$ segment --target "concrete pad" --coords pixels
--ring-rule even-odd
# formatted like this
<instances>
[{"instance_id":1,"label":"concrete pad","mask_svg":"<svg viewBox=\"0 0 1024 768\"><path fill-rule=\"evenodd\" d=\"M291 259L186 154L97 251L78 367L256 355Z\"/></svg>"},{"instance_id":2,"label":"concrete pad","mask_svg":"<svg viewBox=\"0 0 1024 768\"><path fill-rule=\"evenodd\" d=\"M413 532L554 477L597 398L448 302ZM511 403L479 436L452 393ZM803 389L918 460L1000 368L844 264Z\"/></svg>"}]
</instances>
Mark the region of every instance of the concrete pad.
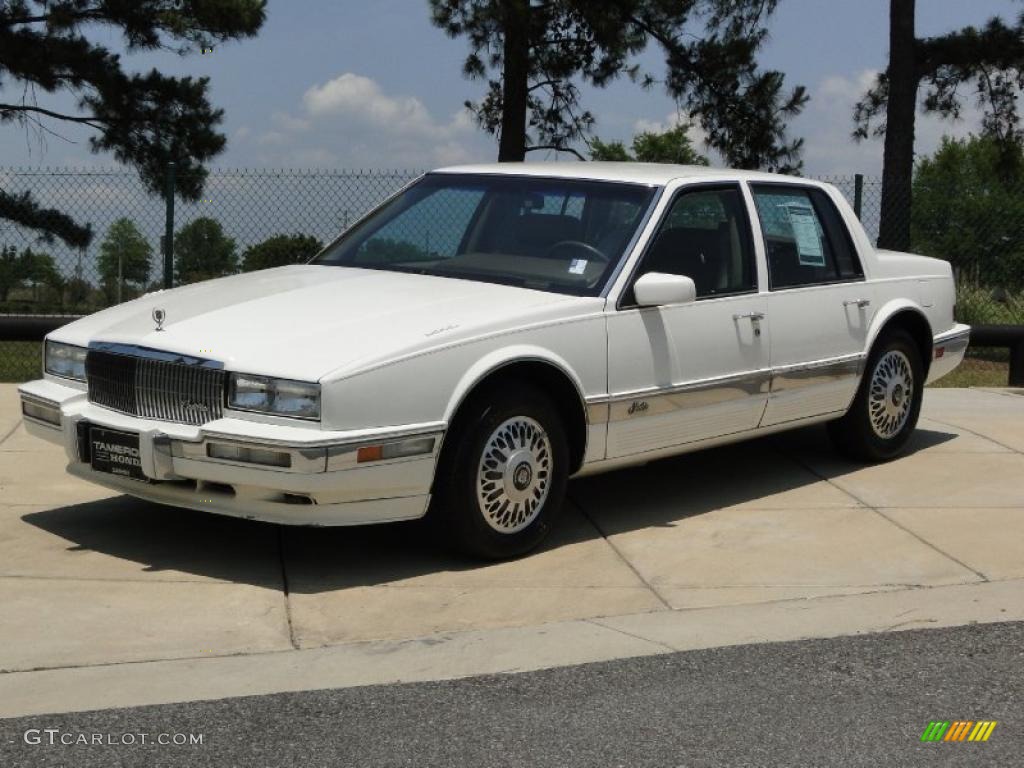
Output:
<instances>
[{"instance_id":1,"label":"concrete pad","mask_svg":"<svg viewBox=\"0 0 1024 768\"><path fill-rule=\"evenodd\" d=\"M664 609L664 605L574 508L568 507L562 524L541 551L519 560L499 563L473 563L448 556L422 541L421 525L385 526L364 529L287 531L284 550L288 574L292 619L297 642L304 647L357 640L406 637L470 628L512 626L633 611Z\"/></svg>"},{"instance_id":2,"label":"concrete pad","mask_svg":"<svg viewBox=\"0 0 1024 768\"><path fill-rule=\"evenodd\" d=\"M974 389L938 389L928 391L923 402L922 415L936 422L969 429L1019 452L1024 452L1024 397L1016 397L997 391Z\"/></svg>"},{"instance_id":3,"label":"concrete pad","mask_svg":"<svg viewBox=\"0 0 1024 768\"><path fill-rule=\"evenodd\" d=\"M972 432L964 428L940 423L921 416L917 428L907 444L907 454L942 452L947 453L1012 453L1011 449ZM823 424L787 432L779 433L769 440L774 448L785 455L798 457L813 456L836 457L836 453Z\"/></svg>"},{"instance_id":4,"label":"concrete pad","mask_svg":"<svg viewBox=\"0 0 1024 768\"><path fill-rule=\"evenodd\" d=\"M367 643L231 657L188 659L113 666L38 671L0 675L0 717L157 704L279 692L456 678L476 675L527 671L564 665L712 647L985 622L1024 620L1024 581L904 590L884 593L690 611L669 611L524 628L481 630L399 642Z\"/></svg>"},{"instance_id":5,"label":"concrete pad","mask_svg":"<svg viewBox=\"0 0 1024 768\"><path fill-rule=\"evenodd\" d=\"M0 497L3 505L50 505L56 506L112 497L113 492L69 475L66 471L67 458L58 446L44 443L44 450L27 452L15 451L0 451Z\"/></svg>"},{"instance_id":6,"label":"concrete pad","mask_svg":"<svg viewBox=\"0 0 1024 768\"><path fill-rule=\"evenodd\" d=\"M574 506L568 504L554 532L540 549L526 557L506 562L475 561L449 554L429 538L426 526L421 522L345 528L282 528L284 554L291 593L317 592L363 586L442 587L638 587L644 584Z\"/></svg>"},{"instance_id":7,"label":"concrete pad","mask_svg":"<svg viewBox=\"0 0 1024 768\"><path fill-rule=\"evenodd\" d=\"M4 439L21 421L20 397L17 392L17 384L3 383L0 386L0 448Z\"/></svg>"},{"instance_id":8,"label":"concrete pad","mask_svg":"<svg viewBox=\"0 0 1024 768\"><path fill-rule=\"evenodd\" d=\"M20 418L8 417L0 411L0 450L3 450L6 444L11 441L15 434L24 431L21 425L22 423Z\"/></svg>"},{"instance_id":9,"label":"concrete pad","mask_svg":"<svg viewBox=\"0 0 1024 768\"><path fill-rule=\"evenodd\" d=\"M219 658L204 658L107 667L87 667L0 675L0 718L56 712L77 711L251 695L415 681L451 679L472 675L516 672L663 653L668 649L586 621L572 621L533 627L464 632L396 642L361 643L334 647Z\"/></svg>"},{"instance_id":10,"label":"concrete pad","mask_svg":"<svg viewBox=\"0 0 1024 768\"><path fill-rule=\"evenodd\" d=\"M941 424L964 429L968 429L1019 453L1024 452L1024 420L1024 415L1001 413L997 412L990 415L981 416L972 414L968 416L954 413L935 414L929 418Z\"/></svg>"},{"instance_id":11,"label":"concrete pad","mask_svg":"<svg viewBox=\"0 0 1024 768\"><path fill-rule=\"evenodd\" d=\"M1024 455L1013 453L947 453L914 454L889 463L866 466L854 464L832 456L804 457L808 464L827 477L837 486L869 505L877 507L954 507L967 508L990 507L1024 507Z\"/></svg>"},{"instance_id":12,"label":"concrete pad","mask_svg":"<svg viewBox=\"0 0 1024 768\"><path fill-rule=\"evenodd\" d=\"M757 510L733 508L681 519L662 528L644 528L613 535L610 541L651 585L675 608L689 607L716 598L729 602L748 602L758 597L758 589L749 589L740 597L727 590L710 591L717 587L742 587L785 588L785 593L761 592L762 599L817 596L852 591L868 591L887 586L961 583L978 579L977 575L931 548L867 508L804 510Z\"/></svg>"},{"instance_id":13,"label":"concrete pad","mask_svg":"<svg viewBox=\"0 0 1024 768\"><path fill-rule=\"evenodd\" d=\"M906 586L894 584L888 585L832 586L821 587L807 586L780 587L772 586L767 587L747 586L695 588L658 585L657 592L676 610L688 610L724 606L738 606L798 599L809 599L854 594L862 594L902 589Z\"/></svg>"},{"instance_id":14,"label":"concrete pad","mask_svg":"<svg viewBox=\"0 0 1024 768\"><path fill-rule=\"evenodd\" d=\"M150 583L1 577L0 582L0 616L4 617L0 634L0 672L22 670L214 655L225 655L291 648L284 600L279 593L252 586L181 582L154 582Z\"/></svg>"},{"instance_id":15,"label":"concrete pad","mask_svg":"<svg viewBox=\"0 0 1024 768\"><path fill-rule=\"evenodd\" d=\"M147 503L127 496L60 507L0 507L0 576L23 576L95 580L170 581L230 581L279 590L283 584L277 544L279 532L274 526Z\"/></svg>"},{"instance_id":16,"label":"concrete pad","mask_svg":"<svg viewBox=\"0 0 1024 768\"><path fill-rule=\"evenodd\" d=\"M25 429L23 421L19 421L12 432L0 434L8 434L7 439L0 443L0 454L10 452L36 452L55 451L63 455L60 447L30 435Z\"/></svg>"},{"instance_id":17,"label":"concrete pad","mask_svg":"<svg viewBox=\"0 0 1024 768\"><path fill-rule=\"evenodd\" d=\"M664 609L663 603L646 588L575 588L467 587L365 587L341 592L290 595L292 621L297 645L304 648L363 640L396 639L477 628L524 626L572 618L585 618Z\"/></svg>"},{"instance_id":18,"label":"concrete pad","mask_svg":"<svg viewBox=\"0 0 1024 768\"><path fill-rule=\"evenodd\" d=\"M958 426L941 423L924 417L919 419L918 427L908 444L908 452L917 453L924 451L954 453L1011 453L1011 449L1000 443L996 442Z\"/></svg>"},{"instance_id":19,"label":"concrete pad","mask_svg":"<svg viewBox=\"0 0 1024 768\"><path fill-rule=\"evenodd\" d=\"M1024 621L1024 582L1015 580L883 592L735 607L731 606L687 611L671 611L593 620L600 624L671 648L677 651L761 642L771 642L911 629L946 627L981 622Z\"/></svg>"},{"instance_id":20,"label":"concrete pad","mask_svg":"<svg viewBox=\"0 0 1024 768\"><path fill-rule=\"evenodd\" d=\"M990 508L950 509L946 508L884 509L885 514L921 537L992 580L1020 578L1024 577L1024 507L1018 508Z\"/></svg>"},{"instance_id":21,"label":"concrete pad","mask_svg":"<svg viewBox=\"0 0 1024 768\"><path fill-rule=\"evenodd\" d=\"M8 399L3 391L0 389L0 445L6 436L12 433L21 422L20 406L16 398L13 409L7 402Z\"/></svg>"},{"instance_id":22,"label":"concrete pad","mask_svg":"<svg viewBox=\"0 0 1024 768\"><path fill-rule=\"evenodd\" d=\"M858 506L856 501L787 457L778 454L767 440L759 440L749 444L732 446L663 460L640 467L579 479L570 484L569 494L597 523L606 534L646 527L656 528L671 525L683 517L724 509L820 509Z\"/></svg>"},{"instance_id":23,"label":"concrete pad","mask_svg":"<svg viewBox=\"0 0 1024 768\"><path fill-rule=\"evenodd\" d=\"M1012 441L980 430L1019 427L1017 396L966 391L926 396L926 412L910 457L868 468L836 459L820 427L572 482L570 503L564 524L540 552L511 563L477 564L440 555L416 523L349 529L291 529L145 504L66 476L61 450L15 432L0 449L0 669L46 668L50 671L0 674L0 712L52 711L530 669L679 648L1016 618L1024 609L1019 516L1024 508L1024 456L1011 451ZM905 585L976 582L972 567L1005 583L906 590ZM0 422L18 401L0 389ZM282 557L286 565L291 617L282 591ZM305 647L343 644L295 652L292 637ZM631 620L647 639L632 638Z\"/></svg>"}]
</instances>

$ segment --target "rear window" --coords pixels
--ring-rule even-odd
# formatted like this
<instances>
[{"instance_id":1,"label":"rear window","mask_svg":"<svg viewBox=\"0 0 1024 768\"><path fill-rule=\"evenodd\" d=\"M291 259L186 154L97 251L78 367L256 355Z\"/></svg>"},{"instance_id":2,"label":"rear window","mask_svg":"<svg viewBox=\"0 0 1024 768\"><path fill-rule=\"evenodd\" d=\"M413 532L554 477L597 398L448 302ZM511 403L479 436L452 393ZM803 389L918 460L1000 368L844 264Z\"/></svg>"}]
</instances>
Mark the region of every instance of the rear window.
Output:
<instances>
[{"instance_id":1,"label":"rear window","mask_svg":"<svg viewBox=\"0 0 1024 768\"><path fill-rule=\"evenodd\" d=\"M768 263L770 287L774 289L843 281L863 277L863 272L845 224L834 204L823 191L815 188L771 184L751 186L762 230Z\"/></svg>"}]
</instances>

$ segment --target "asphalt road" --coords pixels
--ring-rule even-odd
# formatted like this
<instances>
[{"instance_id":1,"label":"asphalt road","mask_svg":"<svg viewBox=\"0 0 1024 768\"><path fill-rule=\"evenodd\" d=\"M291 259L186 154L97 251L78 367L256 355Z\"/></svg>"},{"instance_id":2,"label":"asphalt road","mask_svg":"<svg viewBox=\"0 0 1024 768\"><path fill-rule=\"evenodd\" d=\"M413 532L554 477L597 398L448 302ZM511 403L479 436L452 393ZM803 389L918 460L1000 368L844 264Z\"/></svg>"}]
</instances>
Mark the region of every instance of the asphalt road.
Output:
<instances>
[{"instance_id":1,"label":"asphalt road","mask_svg":"<svg viewBox=\"0 0 1024 768\"><path fill-rule=\"evenodd\" d=\"M431 766L487 768L491 766L873 766L1014 766L1024 764L1024 622L705 650L528 673L442 682L370 687L5 720L0 721L0 765L7 766L356 766ZM920 743L919 738L929 720L998 720L988 743ZM203 734L201 746L60 745L59 741L95 734L118 741L125 734ZM58 729L51 747L45 729ZM42 743L25 745L25 732Z\"/></svg>"}]
</instances>

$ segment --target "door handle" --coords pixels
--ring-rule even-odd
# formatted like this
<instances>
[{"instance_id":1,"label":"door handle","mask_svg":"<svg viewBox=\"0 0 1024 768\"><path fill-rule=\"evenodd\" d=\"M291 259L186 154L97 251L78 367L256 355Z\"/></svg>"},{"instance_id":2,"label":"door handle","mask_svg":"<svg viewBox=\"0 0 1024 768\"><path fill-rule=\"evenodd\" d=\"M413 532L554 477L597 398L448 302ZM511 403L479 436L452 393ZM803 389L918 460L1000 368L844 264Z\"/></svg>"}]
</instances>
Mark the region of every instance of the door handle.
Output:
<instances>
[{"instance_id":1,"label":"door handle","mask_svg":"<svg viewBox=\"0 0 1024 768\"><path fill-rule=\"evenodd\" d=\"M871 302L870 299L864 298L857 299L849 299L843 301L843 307L855 306L859 308L864 308L870 305Z\"/></svg>"},{"instance_id":2,"label":"door handle","mask_svg":"<svg viewBox=\"0 0 1024 768\"><path fill-rule=\"evenodd\" d=\"M733 320L749 319L752 321L758 321L764 319L765 315L764 312L755 311L750 313L733 314Z\"/></svg>"}]
</instances>

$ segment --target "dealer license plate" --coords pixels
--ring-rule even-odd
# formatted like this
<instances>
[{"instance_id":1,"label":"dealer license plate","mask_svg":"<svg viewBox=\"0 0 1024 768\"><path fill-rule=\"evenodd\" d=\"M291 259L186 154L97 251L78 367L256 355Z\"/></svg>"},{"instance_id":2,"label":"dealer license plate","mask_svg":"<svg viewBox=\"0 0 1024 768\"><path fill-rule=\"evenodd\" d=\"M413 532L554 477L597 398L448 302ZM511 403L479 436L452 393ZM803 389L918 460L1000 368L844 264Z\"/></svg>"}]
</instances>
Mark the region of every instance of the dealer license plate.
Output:
<instances>
[{"instance_id":1,"label":"dealer license plate","mask_svg":"<svg viewBox=\"0 0 1024 768\"><path fill-rule=\"evenodd\" d=\"M132 433L93 427L89 431L91 466L94 470L144 481L148 480L142 469L139 447L139 437L137 433Z\"/></svg>"}]
</instances>

